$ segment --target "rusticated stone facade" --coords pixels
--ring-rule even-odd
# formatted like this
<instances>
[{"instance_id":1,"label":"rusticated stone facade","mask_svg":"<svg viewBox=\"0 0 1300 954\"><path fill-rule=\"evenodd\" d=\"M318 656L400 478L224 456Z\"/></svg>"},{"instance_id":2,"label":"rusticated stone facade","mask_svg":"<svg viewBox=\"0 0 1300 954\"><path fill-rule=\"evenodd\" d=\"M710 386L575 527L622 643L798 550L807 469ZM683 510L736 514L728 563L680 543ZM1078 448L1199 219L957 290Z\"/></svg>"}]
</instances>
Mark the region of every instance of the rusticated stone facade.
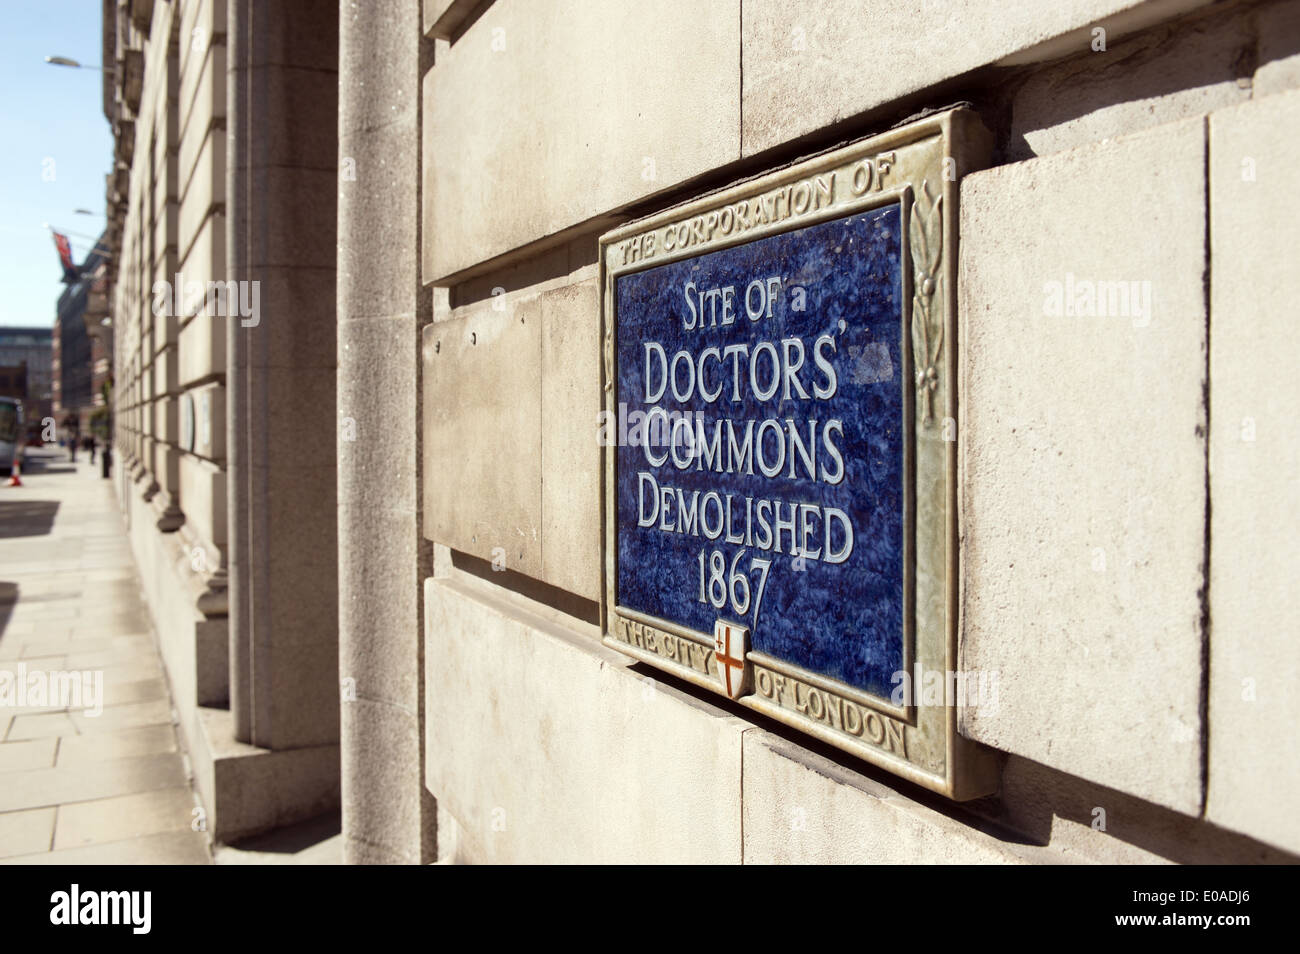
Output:
<instances>
[{"instance_id":1,"label":"rusticated stone facade","mask_svg":"<svg viewBox=\"0 0 1300 954\"><path fill-rule=\"evenodd\" d=\"M1291 729L1299 716L1294 486L1300 389L1287 364L1291 305L1300 292L1284 251L1295 244L1300 15L1286 0L1015 0L992 13L977 4L758 0L486 0L106 1L106 107L117 132L117 167L109 181L119 489L201 788L224 838L341 806L348 862L1292 862L1300 853ZM992 134L987 165L954 171L955 432L955 648L962 668L998 674L998 706L962 708L954 726L997 767L996 793L960 804L627 658L601 641L609 607L604 452L596 437L605 384L600 239L607 231L959 103ZM227 288L224 315L156 289L178 276Z\"/></svg>"}]
</instances>

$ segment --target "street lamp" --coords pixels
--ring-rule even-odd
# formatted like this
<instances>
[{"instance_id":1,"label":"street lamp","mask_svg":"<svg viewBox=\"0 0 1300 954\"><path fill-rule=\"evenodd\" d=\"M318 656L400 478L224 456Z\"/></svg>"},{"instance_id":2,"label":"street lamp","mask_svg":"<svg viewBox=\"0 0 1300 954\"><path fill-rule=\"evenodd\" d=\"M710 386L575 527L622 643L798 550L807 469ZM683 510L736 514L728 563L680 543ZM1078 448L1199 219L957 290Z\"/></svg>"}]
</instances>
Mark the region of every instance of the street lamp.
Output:
<instances>
[{"instance_id":1,"label":"street lamp","mask_svg":"<svg viewBox=\"0 0 1300 954\"><path fill-rule=\"evenodd\" d=\"M53 65L67 67L97 70L103 72L111 72L111 70L106 70L100 66L83 64L76 60L71 58L60 56L46 56L44 59L46 63Z\"/></svg>"}]
</instances>

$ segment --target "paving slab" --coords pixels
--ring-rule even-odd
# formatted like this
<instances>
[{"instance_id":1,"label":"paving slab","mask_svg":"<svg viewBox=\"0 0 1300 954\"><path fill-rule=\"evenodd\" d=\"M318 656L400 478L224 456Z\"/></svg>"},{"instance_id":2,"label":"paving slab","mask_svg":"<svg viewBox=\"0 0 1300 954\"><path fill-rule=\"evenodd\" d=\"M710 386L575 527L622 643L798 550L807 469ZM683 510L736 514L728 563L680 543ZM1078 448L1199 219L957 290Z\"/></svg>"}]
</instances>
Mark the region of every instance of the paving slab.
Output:
<instances>
[{"instance_id":1,"label":"paving slab","mask_svg":"<svg viewBox=\"0 0 1300 954\"><path fill-rule=\"evenodd\" d=\"M0 811L61 805L188 784L182 757L178 752L134 758L123 758L49 769L7 772L0 790Z\"/></svg>"},{"instance_id":2,"label":"paving slab","mask_svg":"<svg viewBox=\"0 0 1300 954\"><path fill-rule=\"evenodd\" d=\"M18 770L40 769L51 768L54 764L59 741L56 736L38 739L0 744L0 773Z\"/></svg>"},{"instance_id":3,"label":"paving slab","mask_svg":"<svg viewBox=\"0 0 1300 954\"><path fill-rule=\"evenodd\" d=\"M0 858L49 850L53 834L56 811L53 807L29 810L0 813Z\"/></svg>"},{"instance_id":4,"label":"paving slab","mask_svg":"<svg viewBox=\"0 0 1300 954\"><path fill-rule=\"evenodd\" d=\"M168 831L191 831L199 816L194 795L188 785L58 806L54 831L54 850L83 847L90 844L112 842Z\"/></svg>"},{"instance_id":5,"label":"paving slab","mask_svg":"<svg viewBox=\"0 0 1300 954\"><path fill-rule=\"evenodd\" d=\"M154 725L142 727L96 733L92 735L59 738L55 765L61 769L94 762L172 753L179 751L175 730L169 725Z\"/></svg>"},{"instance_id":6,"label":"paving slab","mask_svg":"<svg viewBox=\"0 0 1300 954\"><path fill-rule=\"evenodd\" d=\"M24 855L0 860L0 864L42 865L204 865L213 863L208 841L205 833L172 831L83 847Z\"/></svg>"}]
</instances>

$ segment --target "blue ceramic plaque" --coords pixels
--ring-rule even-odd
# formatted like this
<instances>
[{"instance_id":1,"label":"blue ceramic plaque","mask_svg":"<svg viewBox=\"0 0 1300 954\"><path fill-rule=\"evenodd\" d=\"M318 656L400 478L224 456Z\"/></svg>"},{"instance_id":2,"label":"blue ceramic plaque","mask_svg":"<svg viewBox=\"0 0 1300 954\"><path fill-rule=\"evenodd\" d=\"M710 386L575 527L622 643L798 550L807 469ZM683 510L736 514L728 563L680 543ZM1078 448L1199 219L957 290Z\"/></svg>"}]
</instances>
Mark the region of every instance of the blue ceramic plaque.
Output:
<instances>
[{"instance_id":1,"label":"blue ceramic plaque","mask_svg":"<svg viewBox=\"0 0 1300 954\"><path fill-rule=\"evenodd\" d=\"M621 427L614 468L616 506L616 603L620 607L708 635L719 621L748 627L750 650L874 695L889 697L894 674L904 669L905 450L908 431L903 316L901 208L895 203L615 277L615 396Z\"/></svg>"},{"instance_id":2,"label":"blue ceramic plaque","mask_svg":"<svg viewBox=\"0 0 1300 954\"><path fill-rule=\"evenodd\" d=\"M996 673L963 671L958 654L960 457L956 291L959 178L986 161L993 140L974 112L961 108L935 113L621 225L600 238L603 392L597 433L602 449L602 642L625 655L957 800L976 798L996 790L998 762L956 729L960 710L996 703Z\"/></svg>"}]
</instances>

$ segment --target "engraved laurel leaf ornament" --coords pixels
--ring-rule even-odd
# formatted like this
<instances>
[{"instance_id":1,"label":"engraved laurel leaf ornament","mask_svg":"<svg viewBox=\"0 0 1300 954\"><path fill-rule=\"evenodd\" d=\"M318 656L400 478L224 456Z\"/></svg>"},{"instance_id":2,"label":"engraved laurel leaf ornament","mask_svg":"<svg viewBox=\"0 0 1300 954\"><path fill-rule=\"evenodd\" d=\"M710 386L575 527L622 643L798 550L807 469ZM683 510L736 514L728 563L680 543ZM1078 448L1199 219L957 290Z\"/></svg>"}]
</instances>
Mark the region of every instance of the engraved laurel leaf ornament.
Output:
<instances>
[{"instance_id":1,"label":"engraved laurel leaf ornament","mask_svg":"<svg viewBox=\"0 0 1300 954\"><path fill-rule=\"evenodd\" d=\"M604 342L604 351L605 381L604 390L608 392L613 389L613 332L612 327L606 330Z\"/></svg>"},{"instance_id":2,"label":"engraved laurel leaf ornament","mask_svg":"<svg viewBox=\"0 0 1300 954\"><path fill-rule=\"evenodd\" d=\"M933 420L933 397L938 385L938 364L943 342L942 313L936 323L932 321L942 255L942 194L932 199L927 180L923 180L920 192L910 209L909 242L914 272L914 303L912 319L914 359L916 363L916 385L921 402L923 423L930 424Z\"/></svg>"}]
</instances>

